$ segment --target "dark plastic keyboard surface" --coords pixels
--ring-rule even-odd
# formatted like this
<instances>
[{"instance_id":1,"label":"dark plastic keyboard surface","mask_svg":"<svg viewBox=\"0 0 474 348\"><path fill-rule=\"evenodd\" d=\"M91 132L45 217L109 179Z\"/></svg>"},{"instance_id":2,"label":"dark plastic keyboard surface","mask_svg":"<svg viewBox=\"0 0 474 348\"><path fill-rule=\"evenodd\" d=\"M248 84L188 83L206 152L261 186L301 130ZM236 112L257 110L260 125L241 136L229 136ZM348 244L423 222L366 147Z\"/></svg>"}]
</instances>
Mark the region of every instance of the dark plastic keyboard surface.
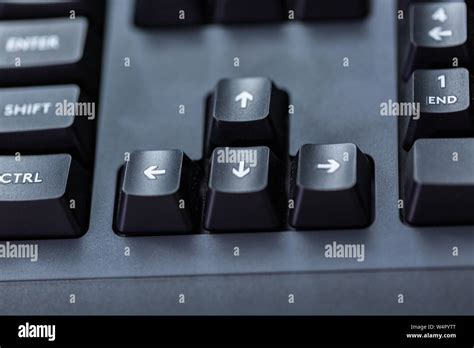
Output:
<instances>
[{"instance_id":1,"label":"dark plastic keyboard surface","mask_svg":"<svg viewBox=\"0 0 474 348\"><path fill-rule=\"evenodd\" d=\"M416 227L403 223L399 209L399 154L397 118L380 116L380 103L398 99L396 1L372 0L369 15L361 20L350 20L232 25L207 24L180 28L141 28L134 26L134 1L114 0L108 2L98 120L96 153L89 229L81 238L17 242L39 244L39 261L0 259L0 299L0 313L16 314L23 313L188 313L200 314L215 313L412 314L472 314L474 310L474 226ZM294 114L289 116L289 156L295 157L303 144L354 144L373 161L373 221L368 227L343 230L296 231L285 224L281 231L216 234L196 229L197 234L173 236L122 237L113 230L119 175L126 154L139 150L180 149L199 166L208 165L210 156L205 150L206 100L221 78L268 77L289 95L289 103L294 106ZM364 246L364 257L339 258L326 256L328 247L340 244ZM43 300L33 304L22 299L31 295ZM288 304L288 294L296 294L295 306ZM81 305L68 303L73 292ZM186 294L186 304L179 304L179 294ZM185 115L179 112L181 104L185 106ZM459 254L453 257L453 248L458 248ZM344 66L347 57L350 66Z\"/></svg>"}]
</instances>

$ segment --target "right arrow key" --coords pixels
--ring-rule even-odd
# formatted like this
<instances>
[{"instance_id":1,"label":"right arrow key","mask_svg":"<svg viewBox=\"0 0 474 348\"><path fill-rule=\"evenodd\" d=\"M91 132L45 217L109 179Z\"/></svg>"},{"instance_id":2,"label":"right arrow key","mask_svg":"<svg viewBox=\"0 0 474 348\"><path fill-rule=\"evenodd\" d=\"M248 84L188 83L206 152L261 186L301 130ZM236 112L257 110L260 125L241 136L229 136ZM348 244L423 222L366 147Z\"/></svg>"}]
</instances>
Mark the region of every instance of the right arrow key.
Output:
<instances>
[{"instance_id":1,"label":"right arrow key","mask_svg":"<svg viewBox=\"0 0 474 348\"><path fill-rule=\"evenodd\" d=\"M331 145L304 145L300 150L294 164L294 176L292 182L292 198L294 205L290 212L290 224L298 229L321 229L366 227L371 221L371 190L372 174L371 161L353 144L333 144Z\"/></svg>"}]
</instances>

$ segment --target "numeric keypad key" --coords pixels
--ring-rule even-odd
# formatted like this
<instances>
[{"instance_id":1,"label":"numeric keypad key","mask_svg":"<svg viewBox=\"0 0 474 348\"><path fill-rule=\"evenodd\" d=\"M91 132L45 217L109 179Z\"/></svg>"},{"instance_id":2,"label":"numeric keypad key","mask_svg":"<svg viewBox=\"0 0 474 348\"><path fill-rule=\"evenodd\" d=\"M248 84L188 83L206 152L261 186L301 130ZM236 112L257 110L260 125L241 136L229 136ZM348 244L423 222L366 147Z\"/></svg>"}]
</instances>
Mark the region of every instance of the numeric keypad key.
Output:
<instances>
[{"instance_id":1,"label":"numeric keypad key","mask_svg":"<svg viewBox=\"0 0 474 348\"><path fill-rule=\"evenodd\" d=\"M414 225L443 225L474 224L474 139L463 139L421 139L416 142L408 155L404 180L405 205L404 214L407 222Z\"/></svg>"},{"instance_id":2,"label":"numeric keypad key","mask_svg":"<svg viewBox=\"0 0 474 348\"><path fill-rule=\"evenodd\" d=\"M468 70L461 68L456 69L422 70L415 71L406 87L403 99L413 104L417 114L410 117L401 117L402 133L404 137L403 146L408 151L414 142L420 138L451 136L460 136L474 134L474 125L473 118L470 113L470 79Z\"/></svg>"},{"instance_id":3,"label":"numeric keypad key","mask_svg":"<svg viewBox=\"0 0 474 348\"><path fill-rule=\"evenodd\" d=\"M402 40L401 47L401 63L402 75L405 80L409 78L413 71L418 69L452 67L454 58L459 65L465 64L469 61L468 24L468 17L466 3L462 2L438 2L416 3L409 6L408 17L404 19L402 30L400 35Z\"/></svg>"}]
</instances>

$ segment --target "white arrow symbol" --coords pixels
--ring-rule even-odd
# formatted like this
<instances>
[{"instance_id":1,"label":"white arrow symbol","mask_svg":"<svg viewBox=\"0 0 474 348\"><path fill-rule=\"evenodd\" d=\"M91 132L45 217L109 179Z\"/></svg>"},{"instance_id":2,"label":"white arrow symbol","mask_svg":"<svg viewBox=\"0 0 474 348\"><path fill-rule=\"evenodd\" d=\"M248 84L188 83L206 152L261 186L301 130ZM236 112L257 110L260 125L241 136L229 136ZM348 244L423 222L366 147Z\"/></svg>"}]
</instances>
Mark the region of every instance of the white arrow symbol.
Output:
<instances>
[{"instance_id":1,"label":"white arrow symbol","mask_svg":"<svg viewBox=\"0 0 474 348\"><path fill-rule=\"evenodd\" d=\"M330 159L329 161L328 159L328 164L318 164L317 167L318 169L322 169L327 170L327 173L331 174L335 172L340 168L340 164L336 161L332 159Z\"/></svg>"},{"instance_id":2,"label":"white arrow symbol","mask_svg":"<svg viewBox=\"0 0 474 348\"><path fill-rule=\"evenodd\" d=\"M152 180L156 180L157 178L157 176L165 175L166 174L166 170L159 170L157 166L151 166L144 171L145 176L149 179Z\"/></svg>"},{"instance_id":3,"label":"white arrow symbol","mask_svg":"<svg viewBox=\"0 0 474 348\"><path fill-rule=\"evenodd\" d=\"M440 7L432 16L432 19L436 21L440 21L442 23L446 22L448 19L448 17L444 8Z\"/></svg>"},{"instance_id":4,"label":"white arrow symbol","mask_svg":"<svg viewBox=\"0 0 474 348\"><path fill-rule=\"evenodd\" d=\"M437 41L442 41L443 39L443 37L451 37L453 34L454 33L450 30L443 30L443 28L441 27L434 27L429 33L430 37Z\"/></svg>"},{"instance_id":5,"label":"white arrow symbol","mask_svg":"<svg viewBox=\"0 0 474 348\"><path fill-rule=\"evenodd\" d=\"M233 167L232 173L239 178L243 178L244 177L250 173L250 168L246 168L245 170L245 163L246 162L243 161L239 162L239 168L238 170L234 168Z\"/></svg>"},{"instance_id":6,"label":"white arrow symbol","mask_svg":"<svg viewBox=\"0 0 474 348\"><path fill-rule=\"evenodd\" d=\"M248 104L249 101L253 101L254 98L253 95L246 91L240 93L235 99L236 102L240 102L241 104L241 108L247 108Z\"/></svg>"}]
</instances>

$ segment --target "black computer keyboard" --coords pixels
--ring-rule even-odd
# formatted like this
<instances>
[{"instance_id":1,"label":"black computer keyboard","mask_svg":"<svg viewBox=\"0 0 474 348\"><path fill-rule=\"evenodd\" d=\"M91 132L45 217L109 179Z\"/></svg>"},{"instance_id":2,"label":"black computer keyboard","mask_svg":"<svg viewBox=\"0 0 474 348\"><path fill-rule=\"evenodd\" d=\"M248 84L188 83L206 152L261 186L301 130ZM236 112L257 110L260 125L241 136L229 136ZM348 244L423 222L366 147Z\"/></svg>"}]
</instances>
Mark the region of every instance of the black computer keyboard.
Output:
<instances>
[{"instance_id":1,"label":"black computer keyboard","mask_svg":"<svg viewBox=\"0 0 474 348\"><path fill-rule=\"evenodd\" d=\"M474 7L472 1L316 0L113 0L28 1L0 0L0 300L0 314L474 314L474 113L472 109L471 82L474 65Z\"/></svg>"}]
</instances>

